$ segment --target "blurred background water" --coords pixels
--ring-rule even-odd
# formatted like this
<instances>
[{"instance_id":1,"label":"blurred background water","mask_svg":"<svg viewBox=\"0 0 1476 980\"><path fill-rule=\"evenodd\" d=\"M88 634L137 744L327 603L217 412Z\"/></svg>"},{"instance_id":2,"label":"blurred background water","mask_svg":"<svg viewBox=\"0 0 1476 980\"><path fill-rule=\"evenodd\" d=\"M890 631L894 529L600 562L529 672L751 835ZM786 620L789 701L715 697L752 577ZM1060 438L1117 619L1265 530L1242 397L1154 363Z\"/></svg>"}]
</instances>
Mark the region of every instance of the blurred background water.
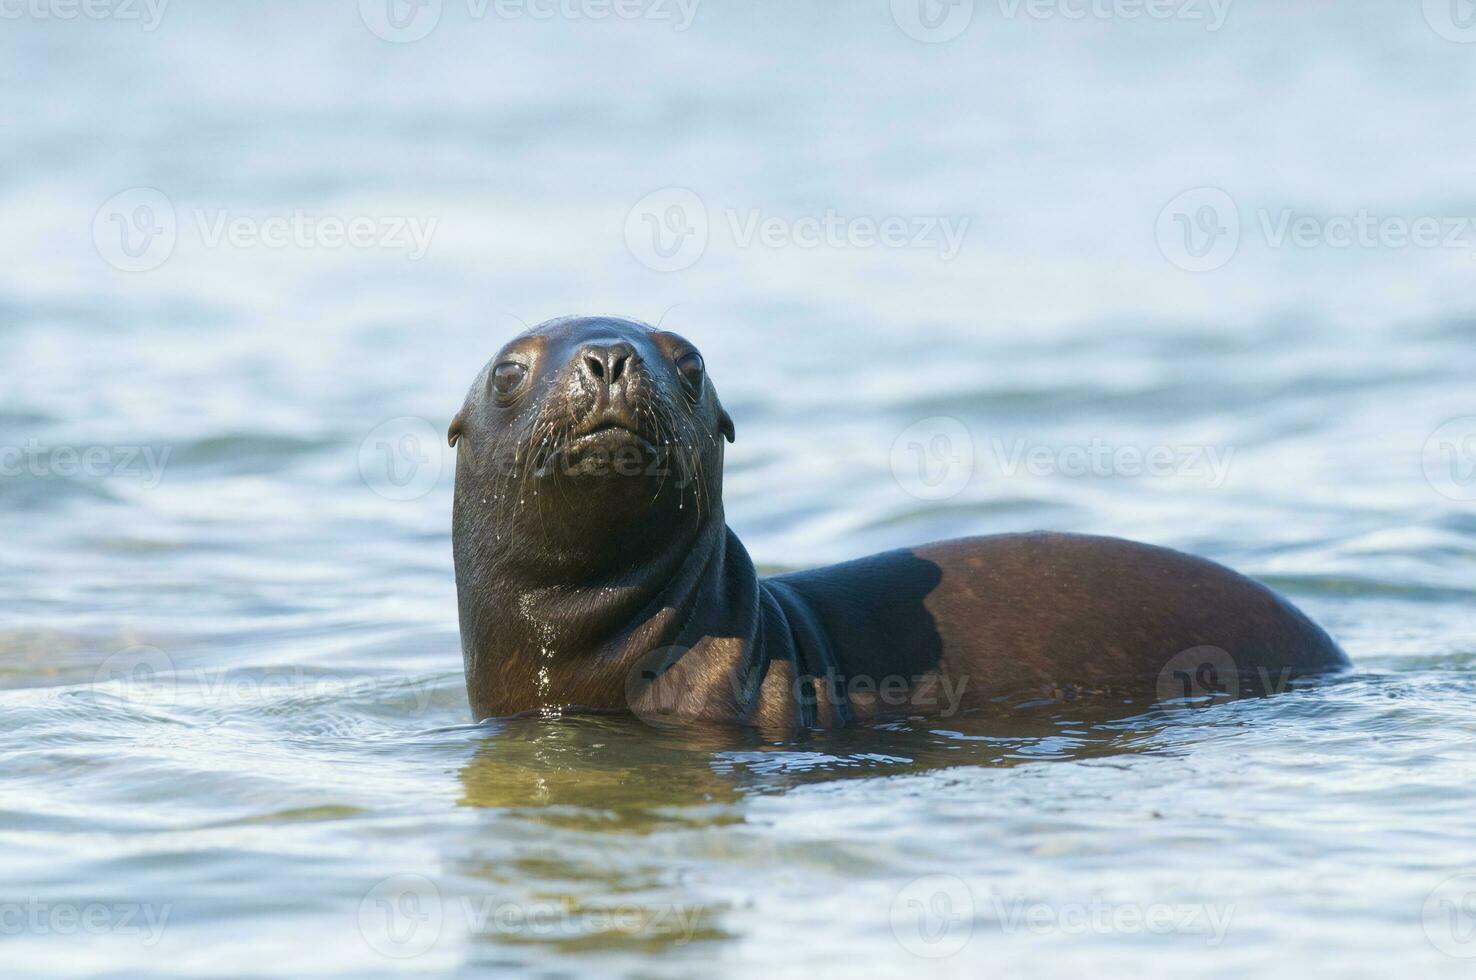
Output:
<instances>
[{"instance_id":1,"label":"blurred background water","mask_svg":"<svg viewBox=\"0 0 1476 980\"><path fill-rule=\"evenodd\" d=\"M345 975L522 969L548 976L933 972L940 975L1467 975L1476 949L1476 688L1476 174L1476 27L1464 0L1397 3L813 2L484 3L456 0L225 4L20 0L0 5L0 541L0 953L7 974ZM468 724L448 537L453 457L441 437L478 367L522 325L567 312L610 312L661 321L698 342L738 428L728 460L727 518L765 569L801 567L951 535L1045 528L1125 535L1214 557L1277 586L1338 636L1357 665L1344 679L1265 700L1143 709L1127 720L1084 706L773 742L734 732L659 733L618 719Z\"/></svg>"}]
</instances>

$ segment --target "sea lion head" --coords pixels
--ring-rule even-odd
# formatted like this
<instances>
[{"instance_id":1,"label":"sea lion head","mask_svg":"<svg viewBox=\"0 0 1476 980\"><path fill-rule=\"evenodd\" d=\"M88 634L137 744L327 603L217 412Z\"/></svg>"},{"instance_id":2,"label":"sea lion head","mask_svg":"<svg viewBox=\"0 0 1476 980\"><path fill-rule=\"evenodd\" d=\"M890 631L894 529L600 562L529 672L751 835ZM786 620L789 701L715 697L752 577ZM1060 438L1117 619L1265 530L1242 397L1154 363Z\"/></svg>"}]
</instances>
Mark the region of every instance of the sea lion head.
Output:
<instances>
[{"instance_id":1,"label":"sea lion head","mask_svg":"<svg viewBox=\"0 0 1476 980\"><path fill-rule=\"evenodd\" d=\"M723 438L733 441L733 423L722 407L697 346L679 335L628 319L609 317L567 317L547 321L513 338L486 364L448 430L448 442L458 448L457 507L459 524L464 503L490 524L494 544L520 548L527 561L562 567L608 561L612 553L636 558L644 548L670 547L674 535L690 531L720 509Z\"/></svg>"}]
</instances>

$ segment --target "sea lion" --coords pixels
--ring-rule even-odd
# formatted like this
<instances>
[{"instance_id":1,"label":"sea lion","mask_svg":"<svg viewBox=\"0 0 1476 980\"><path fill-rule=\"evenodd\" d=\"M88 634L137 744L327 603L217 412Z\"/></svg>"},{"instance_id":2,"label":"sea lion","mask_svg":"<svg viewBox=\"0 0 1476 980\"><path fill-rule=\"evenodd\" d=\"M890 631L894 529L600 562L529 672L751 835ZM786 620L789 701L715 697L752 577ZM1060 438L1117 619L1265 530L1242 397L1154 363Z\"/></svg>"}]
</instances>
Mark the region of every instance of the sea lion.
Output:
<instances>
[{"instance_id":1,"label":"sea lion","mask_svg":"<svg viewBox=\"0 0 1476 980\"><path fill-rule=\"evenodd\" d=\"M458 449L453 534L460 625L470 705L476 718L544 712L634 712L642 718L734 723L784 730L995 708L1085 693L1209 697L1276 690L1291 677L1346 667L1348 659L1327 633L1271 590L1214 562L1146 544L1073 534L1029 533L950 540L762 580L724 518L721 489L724 444L735 432L696 346L675 333L616 317L569 317L548 321L516 337L486 364L449 428L448 439Z\"/></svg>"}]
</instances>

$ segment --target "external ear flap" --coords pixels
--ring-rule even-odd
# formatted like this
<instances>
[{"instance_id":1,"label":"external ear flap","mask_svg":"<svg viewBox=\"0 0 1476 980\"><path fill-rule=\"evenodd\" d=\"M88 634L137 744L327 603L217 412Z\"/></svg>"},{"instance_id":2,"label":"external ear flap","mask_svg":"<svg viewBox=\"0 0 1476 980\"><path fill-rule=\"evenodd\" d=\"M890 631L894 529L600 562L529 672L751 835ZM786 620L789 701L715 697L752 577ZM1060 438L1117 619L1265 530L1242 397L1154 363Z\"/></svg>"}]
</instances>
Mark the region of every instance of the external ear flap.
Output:
<instances>
[{"instance_id":1,"label":"external ear flap","mask_svg":"<svg viewBox=\"0 0 1476 980\"><path fill-rule=\"evenodd\" d=\"M719 429L726 438L729 443L735 442L735 431L734 424L731 418L725 410L720 409L719 418Z\"/></svg>"},{"instance_id":2,"label":"external ear flap","mask_svg":"<svg viewBox=\"0 0 1476 980\"><path fill-rule=\"evenodd\" d=\"M470 413L474 411L478 403L479 393L486 384L489 367L483 370L469 390L462 406L450 423L447 434L448 444L454 448L464 433L466 421Z\"/></svg>"}]
</instances>

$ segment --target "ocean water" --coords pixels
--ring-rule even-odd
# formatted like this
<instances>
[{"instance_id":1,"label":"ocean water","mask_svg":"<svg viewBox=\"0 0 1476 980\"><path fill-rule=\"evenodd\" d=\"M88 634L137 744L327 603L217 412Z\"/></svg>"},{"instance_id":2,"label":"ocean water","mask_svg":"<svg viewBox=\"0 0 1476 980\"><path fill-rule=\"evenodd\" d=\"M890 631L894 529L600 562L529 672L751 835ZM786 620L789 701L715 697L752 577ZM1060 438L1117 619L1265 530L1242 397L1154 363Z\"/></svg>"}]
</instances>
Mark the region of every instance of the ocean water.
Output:
<instances>
[{"instance_id":1,"label":"ocean water","mask_svg":"<svg viewBox=\"0 0 1476 980\"><path fill-rule=\"evenodd\" d=\"M1476 30L1461 0L1414 3L814 2L475 3L165 4L29 0L0 7L0 967L8 975L349 976L520 971L545 976L833 975L1047 976L1466 976L1476 953L1476 156ZM797 568L944 537L1039 528L1122 535L1211 556L1277 587L1339 638L1355 669L1268 699L1114 707L1078 703L773 741L740 731L663 732L621 718L470 722L460 668L449 533L453 459L443 432L482 362L522 325L567 312L611 312L662 322L697 341L738 430L727 463L727 519L765 570Z\"/></svg>"}]
</instances>

